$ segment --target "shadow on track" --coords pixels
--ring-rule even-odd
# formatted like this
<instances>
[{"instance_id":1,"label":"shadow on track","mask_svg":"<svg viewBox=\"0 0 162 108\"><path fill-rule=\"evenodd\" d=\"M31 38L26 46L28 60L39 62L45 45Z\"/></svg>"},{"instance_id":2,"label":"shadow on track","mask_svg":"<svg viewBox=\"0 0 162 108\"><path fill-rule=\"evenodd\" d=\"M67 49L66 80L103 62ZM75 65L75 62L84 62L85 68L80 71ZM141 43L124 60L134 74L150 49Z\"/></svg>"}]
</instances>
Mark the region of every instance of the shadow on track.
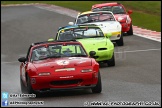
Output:
<instances>
[{"instance_id":1,"label":"shadow on track","mask_svg":"<svg viewBox=\"0 0 162 108\"><path fill-rule=\"evenodd\" d=\"M95 93L92 93L90 89L77 89L75 90L67 90L53 91L45 92L36 94L36 98L43 98L56 97L60 97L71 96L86 95L91 95Z\"/></svg>"}]
</instances>

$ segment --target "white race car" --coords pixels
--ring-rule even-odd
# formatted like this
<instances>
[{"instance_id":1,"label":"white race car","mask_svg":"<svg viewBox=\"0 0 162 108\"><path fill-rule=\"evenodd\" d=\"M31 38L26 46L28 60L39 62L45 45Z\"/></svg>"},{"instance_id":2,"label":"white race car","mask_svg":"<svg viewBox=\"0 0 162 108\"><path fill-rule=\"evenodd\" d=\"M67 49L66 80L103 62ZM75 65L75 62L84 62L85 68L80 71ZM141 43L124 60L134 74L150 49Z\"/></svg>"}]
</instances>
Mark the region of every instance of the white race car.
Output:
<instances>
[{"instance_id":1,"label":"white race car","mask_svg":"<svg viewBox=\"0 0 162 108\"><path fill-rule=\"evenodd\" d=\"M79 13L75 21L75 23L73 22L69 22L69 25L77 25L92 24L98 25L102 30L104 34L112 33L111 34L112 36L110 38L111 41L116 42L118 46L122 46L124 45L123 38L122 27L120 23L116 20L112 12L108 11L99 11L95 12L89 11L85 11L87 12Z\"/></svg>"}]
</instances>

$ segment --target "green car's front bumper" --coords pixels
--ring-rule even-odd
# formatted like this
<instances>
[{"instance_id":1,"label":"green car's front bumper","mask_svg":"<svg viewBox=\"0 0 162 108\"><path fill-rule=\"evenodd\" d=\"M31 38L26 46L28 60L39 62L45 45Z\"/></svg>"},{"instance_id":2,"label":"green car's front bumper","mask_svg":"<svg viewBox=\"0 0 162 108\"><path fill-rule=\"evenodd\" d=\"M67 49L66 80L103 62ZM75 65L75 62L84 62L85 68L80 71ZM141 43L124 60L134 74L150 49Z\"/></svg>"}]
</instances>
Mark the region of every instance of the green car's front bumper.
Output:
<instances>
[{"instance_id":1,"label":"green car's front bumper","mask_svg":"<svg viewBox=\"0 0 162 108\"><path fill-rule=\"evenodd\" d=\"M95 58L97 62L108 60L110 60L112 58L114 50L112 47L111 49L99 50L95 50L96 53Z\"/></svg>"}]
</instances>

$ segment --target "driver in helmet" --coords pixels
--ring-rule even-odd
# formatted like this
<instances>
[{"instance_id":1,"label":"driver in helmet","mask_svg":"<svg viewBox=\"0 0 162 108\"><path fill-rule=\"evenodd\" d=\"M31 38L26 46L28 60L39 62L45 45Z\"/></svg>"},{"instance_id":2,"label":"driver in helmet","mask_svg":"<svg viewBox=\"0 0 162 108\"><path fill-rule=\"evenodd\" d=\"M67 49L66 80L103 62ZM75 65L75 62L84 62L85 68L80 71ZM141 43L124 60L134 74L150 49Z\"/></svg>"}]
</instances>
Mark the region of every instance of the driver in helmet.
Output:
<instances>
[{"instance_id":1,"label":"driver in helmet","mask_svg":"<svg viewBox=\"0 0 162 108\"><path fill-rule=\"evenodd\" d=\"M39 59L45 58L49 56L48 55L47 48L43 48L39 49L38 53Z\"/></svg>"},{"instance_id":2,"label":"driver in helmet","mask_svg":"<svg viewBox=\"0 0 162 108\"><path fill-rule=\"evenodd\" d=\"M63 51L65 56L68 56L66 57L71 56L71 52L73 52L68 48L64 51Z\"/></svg>"}]
</instances>

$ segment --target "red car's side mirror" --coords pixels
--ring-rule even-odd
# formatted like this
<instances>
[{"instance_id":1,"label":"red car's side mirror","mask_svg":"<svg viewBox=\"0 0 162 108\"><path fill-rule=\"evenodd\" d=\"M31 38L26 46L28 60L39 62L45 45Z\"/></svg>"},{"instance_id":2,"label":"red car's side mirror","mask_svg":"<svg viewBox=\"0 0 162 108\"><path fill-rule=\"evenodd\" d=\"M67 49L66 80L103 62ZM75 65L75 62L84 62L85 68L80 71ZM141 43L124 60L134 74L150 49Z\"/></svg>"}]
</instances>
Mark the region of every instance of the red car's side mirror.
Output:
<instances>
[{"instance_id":1,"label":"red car's side mirror","mask_svg":"<svg viewBox=\"0 0 162 108\"><path fill-rule=\"evenodd\" d=\"M89 53L90 57L92 57L93 58L96 53L95 51L90 51Z\"/></svg>"},{"instance_id":2,"label":"red car's side mirror","mask_svg":"<svg viewBox=\"0 0 162 108\"><path fill-rule=\"evenodd\" d=\"M128 14L132 14L134 12L132 10L128 10Z\"/></svg>"},{"instance_id":3,"label":"red car's side mirror","mask_svg":"<svg viewBox=\"0 0 162 108\"><path fill-rule=\"evenodd\" d=\"M17 60L20 62L25 62L27 60L26 57L22 57Z\"/></svg>"}]
</instances>

